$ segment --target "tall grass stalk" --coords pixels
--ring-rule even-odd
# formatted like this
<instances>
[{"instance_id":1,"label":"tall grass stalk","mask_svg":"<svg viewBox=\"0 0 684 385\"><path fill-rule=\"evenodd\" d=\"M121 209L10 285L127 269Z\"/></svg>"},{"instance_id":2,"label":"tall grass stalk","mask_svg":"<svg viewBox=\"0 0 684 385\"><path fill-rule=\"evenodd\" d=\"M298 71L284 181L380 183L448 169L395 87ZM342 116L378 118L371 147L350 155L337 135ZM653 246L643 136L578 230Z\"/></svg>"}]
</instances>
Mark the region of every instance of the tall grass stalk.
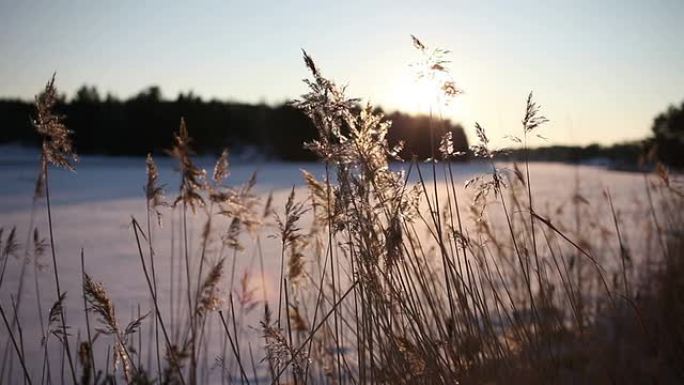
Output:
<instances>
[{"instance_id":1,"label":"tall grass stalk","mask_svg":"<svg viewBox=\"0 0 684 385\"><path fill-rule=\"evenodd\" d=\"M32 384L31 377L26 367L24 355L23 356L22 351L17 343L16 338L8 321L4 309L0 304L0 315L1 315L11 341L23 371L25 381L30 385Z\"/></svg>"}]
</instances>

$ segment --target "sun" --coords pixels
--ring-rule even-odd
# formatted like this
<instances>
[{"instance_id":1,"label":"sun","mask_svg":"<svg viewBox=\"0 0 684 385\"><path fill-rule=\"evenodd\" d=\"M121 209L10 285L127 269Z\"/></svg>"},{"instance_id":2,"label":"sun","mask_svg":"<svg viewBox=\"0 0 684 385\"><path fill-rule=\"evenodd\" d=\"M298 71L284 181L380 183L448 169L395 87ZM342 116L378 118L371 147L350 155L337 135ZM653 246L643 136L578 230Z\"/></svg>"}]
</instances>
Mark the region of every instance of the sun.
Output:
<instances>
[{"instance_id":1,"label":"sun","mask_svg":"<svg viewBox=\"0 0 684 385\"><path fill-rule=\"evenodd\" d=\"M466 95L461 94L454 97L445 98L442 88L443 83L437 79L418 78L414 72L409 68L396 77L396 81L391 88L389 99L393 107L402 112L413 114L426 114L441 115L447 118L455 119L464 118L467 114L467 110Z\"/></svg>"}]
</instances>

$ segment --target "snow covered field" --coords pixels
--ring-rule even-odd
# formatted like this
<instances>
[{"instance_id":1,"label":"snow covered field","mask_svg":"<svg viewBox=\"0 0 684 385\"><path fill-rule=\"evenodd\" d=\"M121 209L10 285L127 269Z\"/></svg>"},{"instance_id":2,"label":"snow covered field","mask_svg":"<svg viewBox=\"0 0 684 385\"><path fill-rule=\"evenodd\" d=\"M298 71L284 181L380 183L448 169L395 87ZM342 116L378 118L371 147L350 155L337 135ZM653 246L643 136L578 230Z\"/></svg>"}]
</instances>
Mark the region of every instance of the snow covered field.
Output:
<instances>
[{"instance_id":1,"label":"snow covered field","mask_svg":"<svg viewBox=\"0 0 684 385\"><path fill-rule=\"evenodd\" d=\"M125 322L133 318L139 304L145 314L150 308L148 288L141 268L131 224L132 215L145 224L145 200L142 186L146 180L144 159L85 156L80 160L75 173L51 169L50 182L57 257L63 290L67 292L67 321L75 331L83 326L80 267L80 252L84 250L86 269L94 278L104 284L117 307L118 316ZM598 217L611 218L603 192L609 190L622 219L627 223L638 223L644 220L646 206L644 180L641 174L614 172L599 168L545 163L532 164L531 176L538 212L566 215L563 211L570 203L575 192L575 177L580 181L580 192ZM23 247L19 246L18 258L9 258L0 294L0 301L5 309L10 309L13 302L20 303L19 318L27 356L37 358L29 362L32 371L40 370L42 359L40 343L41 327L37 314L36 287L41 291L41 310L45 320L47 310L55 299L53 274L48 252L39 260L42 267L35 282L33 265L30 261L22 262ZM15 225L18 242L23 243L30 234L33 192L39 159L35 151L13 148L0 148L0 227L5 229L4 238ZM307 195L300 169L305 169L320 178L324 173L324 167L317 163L239 162L232 166L228 184L237 185L246 182L254 172L258 172L256 190L264 201L272 191L274 209L280 213L292 186L298 188L298 198L305 199ZM265 268L264 286L270 301L277 296L278 274L280 267L280 245L278 240L267 237L277 229L266 227L259 237L252 237L245 242L245 249L236 260L236 280L247 270L254 276L258 271L258 249L262 252ZM179 215L167 210L164 219L164 228L156 231L157 269L161 292L170 290L169 282L179 276L179 270L172 271L172 264L179 264ZM161 179L171 200L176 194L180 177L174 170L173 160L161 157L158 161ZM459 185L476 175L488 172L486 163L454 164ZM41 237L47 237L47 220L44 202L34 207L34 224L39 230ZM198 237L205 217L199 216L190 222L191 250L198 250ZM7 333L3 325L0 335L3 360L15 353L6 350ZM625 230L633 235L631 241L641 242L638 227L632 227ZM203 158L198 163L209 171L213 168L213 159ZM470 192L461 190L465 201L469 201ZM19 285L23 285L21 298L16 297ZM20 378L19 368L15 363L15 378ZM637 250L644 245L634 244L630 248ZM397 164L393 166L399 169L408 165ZM431 175L426 166L423 175ZM162 304L168 311L169 302ZM26 272L22 281L22 268Z\"/></svg>"}]
</instances>

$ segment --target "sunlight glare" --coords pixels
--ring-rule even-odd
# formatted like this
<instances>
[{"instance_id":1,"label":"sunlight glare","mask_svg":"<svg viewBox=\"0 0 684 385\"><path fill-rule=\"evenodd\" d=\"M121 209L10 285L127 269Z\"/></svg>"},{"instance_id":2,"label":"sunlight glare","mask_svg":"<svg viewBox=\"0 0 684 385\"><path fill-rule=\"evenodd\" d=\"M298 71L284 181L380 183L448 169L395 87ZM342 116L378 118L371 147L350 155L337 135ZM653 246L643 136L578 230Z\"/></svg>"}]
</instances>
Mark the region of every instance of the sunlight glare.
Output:
<instances>
[{"instance_id":1,"label":"sunlight glare","mask_svg":"<svg viewBox=\"0 0 684 385\"><path fill-rule=\"evenodd\" d=\"M449 99L447 105L438 81L424 78L419 79L411 68L406 68L397 78L390 95L393 108L413 114L430 114L441 115L446 118L449 118L455 121L461 121L465 119L467 115L467 101L466 95L460 95Z\"/></svg>"}]
</instances>

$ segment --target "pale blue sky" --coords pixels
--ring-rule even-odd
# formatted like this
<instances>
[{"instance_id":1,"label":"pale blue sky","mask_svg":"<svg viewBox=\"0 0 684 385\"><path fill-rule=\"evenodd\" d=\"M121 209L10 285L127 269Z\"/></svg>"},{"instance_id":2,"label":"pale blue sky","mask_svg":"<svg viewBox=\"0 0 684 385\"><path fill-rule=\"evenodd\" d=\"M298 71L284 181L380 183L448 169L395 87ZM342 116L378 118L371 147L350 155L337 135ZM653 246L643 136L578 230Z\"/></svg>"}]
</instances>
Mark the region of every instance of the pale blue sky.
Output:
<instances>
[{"instance_id":1,"label":"pale blue sky","mask_svg":"<svg viewBox=\"0 0 684 385\"><path fill-rule=\"evenodd\" d=\"M70 95L84 82L125 98L151 84L160 85L166 97L175 97L179 91L192 90L201 97L275 103L296 97L306 89L300 80L308 75L301 61L300 47L310 52L326 75L349 86L349 93L390 109L423 110L423 105L416 100L408 64L417 58L408 34L416 34L429 45L451 49L451 69L458 83L466 92L454 106L441 112L462 122L470 134L475 120L483 124L500 145L505 134L517 134L527 92L532 89L551 123L540 131L554 143L608 143L647 136L654 114L684 99L684 1L441 1L220 1L40 1L0 0L0 97L30 98L56 70L60 89Z\"/></svg>"}]
</instances>

